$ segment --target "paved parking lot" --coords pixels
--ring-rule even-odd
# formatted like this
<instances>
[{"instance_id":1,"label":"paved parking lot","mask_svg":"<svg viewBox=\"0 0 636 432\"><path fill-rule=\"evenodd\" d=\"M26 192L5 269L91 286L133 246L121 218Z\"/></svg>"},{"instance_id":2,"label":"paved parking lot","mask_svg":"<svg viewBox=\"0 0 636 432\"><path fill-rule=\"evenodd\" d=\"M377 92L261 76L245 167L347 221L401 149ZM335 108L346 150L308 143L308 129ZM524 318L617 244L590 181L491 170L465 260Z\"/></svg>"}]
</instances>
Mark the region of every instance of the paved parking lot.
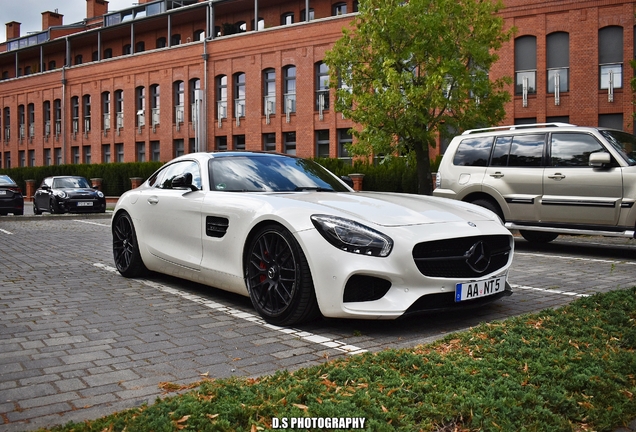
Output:
<instances>
[{"instance_id":1,"label":"paved parking lot","mask_svg":"<svg viewBox=\"0 0 636 432\"><path fill-rule=\"evenodd\" d=\"M636 241L624 239L562 238L549 245L536 247L519 238L510 278L515 294L478 311L415 317L394 321L323 320L297 328L280 328L268 325L256 316L248 299L191 283L157 275L141 280L124 279L114 271L110 246L110 220L106 214L95 218L67 215L60 217L0 217L0 248L2 256L0 279L0 431L18 431L94 418L151 401L162 394L160 382L187 384L207 376L211 378L268 374L284 368L293 369L360 352L414 346L483 322L565 304L582 295L636 285Z\"/></svg>"}]
</instances>

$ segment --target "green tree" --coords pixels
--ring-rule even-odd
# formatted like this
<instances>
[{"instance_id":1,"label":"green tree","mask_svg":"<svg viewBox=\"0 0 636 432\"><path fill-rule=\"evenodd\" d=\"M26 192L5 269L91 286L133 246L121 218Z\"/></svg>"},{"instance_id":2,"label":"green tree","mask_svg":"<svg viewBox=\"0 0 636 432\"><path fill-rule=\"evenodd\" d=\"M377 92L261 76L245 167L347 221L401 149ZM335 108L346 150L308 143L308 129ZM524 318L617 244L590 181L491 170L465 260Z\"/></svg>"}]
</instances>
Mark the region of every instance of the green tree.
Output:
<instances>
[{"instance_id":1,"label":"green tree","mask_svg":"<svg viewBox=\"0 0 636 432\"><path fill-rule=\"evenodd\" d=\"M401 155L414 153L418 172L418 193L431 195L431 180L429 148L436 146L436 137L470 128L499 123L504 117L504 105L511 97L503 88L510 78L489 80L489 69L498 58L496 52L514 31L504 29L503 19L495 14L502 8L501 3L488 0L361 0L358 14L350 28L343 29L343 36L326 55L325 60L330 69L330 86L337 89L336 110L359 125L351 131L357 139L349 148L352 155Z\"/></svg>"}]
</instances>

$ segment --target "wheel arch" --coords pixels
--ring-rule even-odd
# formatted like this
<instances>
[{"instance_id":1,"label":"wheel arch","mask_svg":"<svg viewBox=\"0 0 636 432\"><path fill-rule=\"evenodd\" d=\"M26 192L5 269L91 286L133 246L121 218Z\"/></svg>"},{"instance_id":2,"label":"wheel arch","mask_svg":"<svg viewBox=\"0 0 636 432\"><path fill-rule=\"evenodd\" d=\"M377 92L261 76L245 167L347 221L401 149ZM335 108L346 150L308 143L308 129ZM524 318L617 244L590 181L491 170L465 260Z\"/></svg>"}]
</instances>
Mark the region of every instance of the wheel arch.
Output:
<instances>
[{"instance_id":1,"label":"wheel arch","mask_svg":"<svg viewBox=\"0 0 636 432\"><path fill-rule=\"evenodd\" d=\"M474 192L469 194L462 198L462 202L463 201L471 203L478 200L483 200L490 201L494 205L496 205L500 212L500 215L503 215L505 221L509 218L509 213L507 205L505 205L505 202L503 203L495 197L485 192Z\"/></svg>"}]
</instances>

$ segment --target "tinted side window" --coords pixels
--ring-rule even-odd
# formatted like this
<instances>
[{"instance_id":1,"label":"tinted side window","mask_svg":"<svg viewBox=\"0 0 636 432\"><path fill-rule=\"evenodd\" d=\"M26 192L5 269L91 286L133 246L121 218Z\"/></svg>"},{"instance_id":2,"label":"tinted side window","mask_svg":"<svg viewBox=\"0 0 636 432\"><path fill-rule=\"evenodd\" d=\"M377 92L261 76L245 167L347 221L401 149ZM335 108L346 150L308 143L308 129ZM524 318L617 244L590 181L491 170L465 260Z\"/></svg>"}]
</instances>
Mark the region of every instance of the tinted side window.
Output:
<instances>
[{"instance_id":1,"label":"tinted side window","mask_svg":"<svg viewBox=\"0 0 636 432\"><path fill-rule=\"evenodd\" d=\"M542 166L542 161L543 149L545 141L545 134L537 134L535 135L520 135L514 136L511 145L508 161L508 166L522 167L537 166Z\"/></svg>"},{"instance_id":2,"label":"tinted side window","mask_svg":"<svg viewBox=\"0 0 636 432\"><path fill-rule=\"evenodd\" d=\"M474 137L472 138L467 138L461 141L454 156L453 164L457 166L487 166L493 141L493 137Z\"/></svg>"},{"instance_id":3,"label":"tinted side window","mask_svg":"<svg viewBox=\"0 0 636 432\"><path fill-rule=\"evenodd\" d=\"M580 133L554 133L551 137L551 162L552 166L588 166L590 154L596 152L605 152L604 148L593 136Z\"/></svg>"},{"instance_id":4,"label":"tinted side window","mask_svg":"<svg viewBox=\"0 0 636 432\"><path fill-rule=\"evenodd\" d=\"M201 190L201 178L199 166L195 161L182 161L170 165L160 172L157 178L156 187L163 189L172 189L172 181L176 176L187 173L191 173L193 178L192 184Z\"/></svg>"},{"instance_id":5,"label":"tinted side window","mask_svg":"<svg viewBox=\"0 0 636 432\"><path fill-rule=\"evenodd\" d=\"M512 142L512 137L508 136L506 137L498 137L496 141L495 148L492 155L491 166L508 166L508 158L510 150L510 146Z\"/></svg>"}]
</instances>

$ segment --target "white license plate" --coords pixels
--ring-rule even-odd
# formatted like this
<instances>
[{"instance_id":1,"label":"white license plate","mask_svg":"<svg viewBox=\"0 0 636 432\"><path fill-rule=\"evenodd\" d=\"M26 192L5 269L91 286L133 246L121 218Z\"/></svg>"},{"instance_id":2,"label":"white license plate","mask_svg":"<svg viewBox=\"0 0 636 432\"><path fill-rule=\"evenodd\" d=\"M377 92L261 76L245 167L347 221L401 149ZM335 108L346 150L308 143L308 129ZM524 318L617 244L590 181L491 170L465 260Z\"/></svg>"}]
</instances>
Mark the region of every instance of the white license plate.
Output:
<instances>
[{"instance_id":1,"label":"white license plate","mask_svg":"<svg viewBox=\"0 0 636 432\"><path fill-rule=\"evenodd\" d=\"M8 192L4 190L0 190L0 195L6 195L7 193Z\"/></svg>"},{"instance_id":2,"label":"white license plate","mask_svg":"<svg viewBox=\"0 0 636 432\"><path fill-rule=\"evenodd\" d=\"M77 206L93 206L93 202L79 202L78 201Z\"/></svg>"},{"instance_id":3,"label":"white license plate","mask_svg":"<svg viewBox=\"0 0 636 432\"><path fill-rule=\"evenodd\" d=\"M456 284L456 294L455 301L457 302L475 299L492 295L505 291L506 276L503 276L484 280L466 283L462 283Z\"/></svg>"}]
</instances>

